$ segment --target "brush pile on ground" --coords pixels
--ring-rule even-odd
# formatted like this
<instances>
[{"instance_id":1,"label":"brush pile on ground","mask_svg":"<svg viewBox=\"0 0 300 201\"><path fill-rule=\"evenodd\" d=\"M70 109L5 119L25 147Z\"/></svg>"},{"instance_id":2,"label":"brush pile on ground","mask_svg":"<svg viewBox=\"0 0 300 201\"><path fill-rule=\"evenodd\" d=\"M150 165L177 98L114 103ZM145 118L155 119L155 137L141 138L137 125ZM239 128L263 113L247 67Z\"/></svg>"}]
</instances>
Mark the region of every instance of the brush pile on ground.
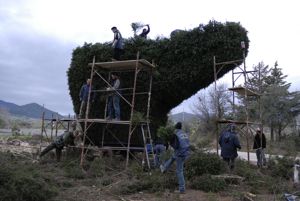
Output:
<instances>
[{"instance_id":1,"label":"brush pile on ground","mask_svg":"<svg viewBox=\"0 0 300 201\"><path fill-rule=\"evenodd\" d=\"M62 162L58 163L49 155L38 163L34 163L23 157L17 156L11 153L0 153L0 200L13 201L25 200L28 201L59 200L131 200L146 199L151 201L158 200L189 200L194 199L194 195L199 200L208 200L214 198L242 200L246 192L256 194L256 200L279 198L285 192L291 192L294 190L290 182L291 174L291 168L287 167L291 164L292 160L285 158L281 159L271 160L267 169L258 169L244 161L238 160L233 175L243 178L240 183L236 183L219 176L230 173L221 159L214 154L195 151L191 156L186 164L185 171L187 183L187 194L178 196L172 192L178 188L175 167L168 172L163 174L157 169L151 170L151 175L140 166L136 161L132 161L127 171L124 170L125 164L124 158L118 155L111 158L96 157L85 163L84 170L79 165L79 159L77 155L65 155Z\"/></svg>"}]
</instances>

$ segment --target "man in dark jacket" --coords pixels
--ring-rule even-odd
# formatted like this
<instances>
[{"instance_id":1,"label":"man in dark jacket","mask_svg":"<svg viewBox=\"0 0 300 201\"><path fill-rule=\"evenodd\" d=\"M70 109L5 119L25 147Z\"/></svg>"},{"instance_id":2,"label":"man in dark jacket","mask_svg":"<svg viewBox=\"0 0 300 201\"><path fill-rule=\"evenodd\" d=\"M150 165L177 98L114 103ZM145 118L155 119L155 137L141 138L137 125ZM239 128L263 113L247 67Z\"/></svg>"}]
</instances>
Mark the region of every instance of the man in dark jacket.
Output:
<instances>
[{"instance_id":1,"label":"man in dark jacket","mask_svg":"<svg viewBox=\"0 0 300 201\"><path fill-rule=\"evenodd\" d=\"M185 181L183 171L184 163L187 158L189 155L190 147L190 143L188 135L182 129L182 124L183 123L179 122L175 125L175 130L174 139L172 143L171 141L171 146L173 147L174 151L174 153L170 159L160 166L160 168L162 173L169 169L173 162L176 160L176 172L178 180L179 186L179 193L185 193Z\"/></svg>"},{"instance_id":2,"label":"man in dark jacket","mask_svg":"<svg viewBox=\"0 0 300 201\"><path fill-rule=\"evenodd\" d=\"M266 160L264 150L266 147L266 138L264 134L264 133L261 132L260 128L257 128L255 138L254 137L253 149L256 149L257 162L257 166L259 167L267 165L266 164Z\"/></svg>"},{"instance_id":3,"label":"man in dark jacket","mask_svg":"<svg viewBox=\"0 0 300 201\"><path fill-rule=\"evenodd\" d=\"M40 153L39 157L41 157L48 153L50 151L54 149L56 149L56 157L58 162L59 162L61 158L61 154L64 147L65 146L70 146L68 145L75 146L74 140L76 136L76 122L73 122L72 125L72 131L66 131L61 135L59 136L50 144Z\"/></svg>"},{"instance_id":4,"label":"man in dark jacket","mask_svg":"<svg viewBox=\"0 0 300 201\"><path fill-rule=\"evenodd\" d=\"M147 36L150 31L150 27L147 23L146 27L147 25L147 30L145 27L142 32L139 36L143 38L147 39Z\"/></svg>"},{"instance_id":5,"label":"man in dark jacket","mask_svg":"<svg viewBox=\"0 0 300 201\"><path fill-rule=\"evenodd\" d=\"M223 160L227 162L230 169L231 170L235 169L234 168L234 163L235 159L238 155L237 152L237 148L241 150L241 146L238 137L236 136L235 129L235 124L229 124L226 129L221 135L219 139L219 143L221 148L221 155L223 159Z\"/></svg>"}]
</instances>

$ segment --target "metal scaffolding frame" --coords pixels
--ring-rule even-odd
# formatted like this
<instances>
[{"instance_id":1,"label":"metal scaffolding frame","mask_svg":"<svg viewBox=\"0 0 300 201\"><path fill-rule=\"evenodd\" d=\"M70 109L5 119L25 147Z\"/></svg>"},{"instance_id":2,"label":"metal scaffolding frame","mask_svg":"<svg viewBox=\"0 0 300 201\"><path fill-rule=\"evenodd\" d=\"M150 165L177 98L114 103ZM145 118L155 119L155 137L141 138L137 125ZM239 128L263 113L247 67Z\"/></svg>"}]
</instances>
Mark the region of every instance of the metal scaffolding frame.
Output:
<instances>
[{"instance_id":1,"label":"metal scaffolding frame","mask_svg":"<svg viewBox=\"0 0 300 201\"><path fill-rule=\"evenodd\" d=\"M217 92L217 83L218 73L227 65L235 65L235 67L232 71L232 87L227 89L232 92L232 108L234 119L232 120L221 119L218 109L216 110L217 114L216 113L217 118L216 125L216 143L217 153L219 153L219 147L218 143L219 135L219 124L226 124L235 123L239 132L246 137L247 149L247 155L248 163L250 160L250 153L249 155L250 150L249 137L253 137L253 132L255 131L255 127L259 126L262 132L262 118L260 98L261 94L253 91L249 88L248 84L247 79L249 79L249 75L254 73L257 71L247 71L246 67L245 56L245 49L243 49L243 59L223 62L216 62L216 56L213 57L214 81L215 92ZM249 122L248 99L249 96L257 97L259 105L259 123L255 122ZM244 108L245 110L245 120L236 120L235 101L235 93L244 96L245 102ZM243 82L244 86L236 86L236 83L241 76L245 77ZM218 108L218 102L215 97L215 107ZM244 63L242 67L238 64L241 62ZM259 71L259 80L261 79L260 70ZM235 72L236 67L239 71ZM258 90L261 91L261 85Z\"/></svg>"},{"instance_id":2,"label":"metal scaffolding frame","mask_svg":"<svg viewBox=\"0 0 300 201\"><path fill-rule=\"evenodd\" d=\"M66 118L59 118L59 117L57 114L56 117L53 113L51 118L45 118L45 112L43 112L42 115L41 130L40 149L41 150L44 137L46 137L48 143L52 141L54 137L57 137L59 128L60 129L63 129L69 131L70 129L70 124L75 121L76 121L75 117L73 118L72 119L70 115ZM50 132L48 136L47 129L50 129Z\"/></svg>"},{"instance_id":3,"label":"metal scaffolding frame","mask_svg":"<svg viewBox=\"0 0 300 201\"><path fill-rule=\"evenodd\" d=\"M87 65L91 68L90 81L90 89L88 95L88 99L86 107L85 118L83 119L77 119L78 122L84 124L83 133L83 139L80 163L82 167L89 147L85 146L88 139L89 143L93 143L91 139L88 138L87 133L88 129L95 123L105 124L102 131L101 147L96 148L99 150L120 150L126 151L126 168L127 168L131 151L143 151L146 158L148 168L150 169L150 165L149 154L147 148L147 142L151 144L153 154L153 149L150 128L150 121L149 117L150 113L150 106L152 86L152 77L155 70L155 65L143 59L139 59L139 51L137 54L136 60L129 60L106 62L95 62L95 57L93 58L93 62ZM106 93L107 90L92 90L94 76L97 76L121 98L130 108L130 115L129 120L110 120L106 118L107 114L108 97L105 102L106 102L103 119L90 118L89 114L91 99L91 93L94 92ZM116 90L110 85L110 76L112 72L119 72L117 73L129 72L134 73L133 87L129 88L123 88ZM136 96L138 95L148 95L147 104L146 119L138 122L133 122L134 113L138 111L135 110ZM110 130L108 125L128 125L128 138L127 145L121 142ZM137 92L137 84L138 76L141 71L147 71L149 78L149 86L147 92ZM135 131L137 131L138 126L141 130L143 142L143 147L131 147L131 140L132 136ZM117 147L104 146L104 139L107 132L121 145ZM130 91L131 99L125 97L125 94L122 94L118 91L126 91ZM108 80L101 73L104 72L108 73Z\"/></svg>"}]
</instances>

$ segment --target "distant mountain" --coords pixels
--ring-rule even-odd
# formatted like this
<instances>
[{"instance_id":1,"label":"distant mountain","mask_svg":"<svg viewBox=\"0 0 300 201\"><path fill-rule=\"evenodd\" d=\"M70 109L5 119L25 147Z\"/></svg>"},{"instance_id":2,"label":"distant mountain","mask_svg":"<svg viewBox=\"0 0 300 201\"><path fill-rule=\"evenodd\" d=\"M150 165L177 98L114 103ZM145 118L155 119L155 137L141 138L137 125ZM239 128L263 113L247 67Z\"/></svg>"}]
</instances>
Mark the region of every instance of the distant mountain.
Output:
<instances>
[{"instance_id":1,"label":"distant mountain","mask_svg":"<svg viewBox=\"0 0 300 201\"><path fill-rule=\"evenodd\" d=\"M196 120L197 120L197 116L194 114L189 113L185 112L180 112L182 113L173 114L169 115L169 119L175 123L179 121L184 122L190 122Z\"/></svg>"},{"instance_id":2,"label":"distant mountain","mask_svg":"<svg viewBox=\"0 0 300 201\"><path fill-rule=\"evenodd\" d=\"M3 109L10 113L11 115L27 117L31 118L40 119L42 116L43 110L45 113L45 118L52 118L52 114L54 114L55 118L58 114L59 119L60 118L64 117L63 116L55 112L43 107L40 105L36 103L32 103L20 106L13 103L7 102L0 100L0 109Z\"/></svg>"}]
</instances>

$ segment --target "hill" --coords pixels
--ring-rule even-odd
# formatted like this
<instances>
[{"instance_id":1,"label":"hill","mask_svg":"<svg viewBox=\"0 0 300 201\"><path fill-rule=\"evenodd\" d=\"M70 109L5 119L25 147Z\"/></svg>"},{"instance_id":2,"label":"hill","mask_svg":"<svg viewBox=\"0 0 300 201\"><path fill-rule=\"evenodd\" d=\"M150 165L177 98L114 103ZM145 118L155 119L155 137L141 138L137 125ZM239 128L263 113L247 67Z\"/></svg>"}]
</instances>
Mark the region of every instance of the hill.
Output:
<instances>
[{"instance_id":1,"label":"hill","mask_svg":"<svg viewBox=\"0 0 300 201\"><path fill-rule=\"evenodd\" d=\"M197 116L194 114L189 113L185 112L180 112L182 113L173 114L169 115L169 120L173 121L175 123L179 121L184 122L189 122L193 121L197 119Z\"/></svg>"},{"instance_id":2,"label":"hill","mask_svg":"<svg viewBox=\"0 0 300 201\"><path fill-rule=\"evenodd\" d=\"M0 101L0 109L7 111L9 113L14 116L18 116L31 118L38 119L42 117L42 113L44 110L45 114L45 118L52 118L52 114L54 114L59 116L59 118L62 118L63 116L42 106L36 103L31 103L19 106L19 105L1 100Z\"/></svg>"}]
</instances>

